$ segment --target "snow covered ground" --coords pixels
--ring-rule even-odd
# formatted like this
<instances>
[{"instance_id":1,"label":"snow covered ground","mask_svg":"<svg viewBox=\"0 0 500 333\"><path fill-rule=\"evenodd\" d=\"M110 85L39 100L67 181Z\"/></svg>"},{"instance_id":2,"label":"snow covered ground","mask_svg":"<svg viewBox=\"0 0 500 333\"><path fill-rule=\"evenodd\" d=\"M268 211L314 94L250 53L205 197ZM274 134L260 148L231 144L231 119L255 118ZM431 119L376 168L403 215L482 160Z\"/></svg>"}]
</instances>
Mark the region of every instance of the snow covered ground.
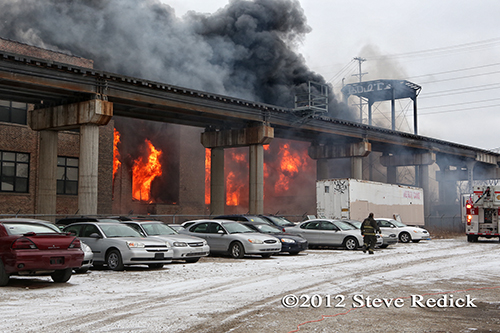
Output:
<instances>
[{"instance_id":1,"label":"snow covered ground","mask_svg":"<svg viewBox=\"0 0 500 333\"><path fill-rule=\"evenodd\" d=\"M500 332L500 244L497 239L468 244L464 237L455 239L423 241L417 244L398 244L369 255L361 252L329 249L308 250L297 256L281 255L267 259L253 257L237 260L226 257L208 257L195 264L175 263L158 270L150 270L145 267L129 267L125 271L91 270L88 274L74 275L67 284L55 284L48 278L25 278L13 277L7 286L0 288L0 328L2 332L292 332L421 332ZM412 306L412 295L422 300L424 307ZM440 308L428 298L444 301L445 294L447 305ZM468 297L476 307L459 307ZM282 299L289 294L284 303L290 307L283 306ZM375 298L379 298L381 302L369 303ZM401 298L397 306L395 298ZM366 304L360 308L360 300Z\"/></svg>"}]
</instances>

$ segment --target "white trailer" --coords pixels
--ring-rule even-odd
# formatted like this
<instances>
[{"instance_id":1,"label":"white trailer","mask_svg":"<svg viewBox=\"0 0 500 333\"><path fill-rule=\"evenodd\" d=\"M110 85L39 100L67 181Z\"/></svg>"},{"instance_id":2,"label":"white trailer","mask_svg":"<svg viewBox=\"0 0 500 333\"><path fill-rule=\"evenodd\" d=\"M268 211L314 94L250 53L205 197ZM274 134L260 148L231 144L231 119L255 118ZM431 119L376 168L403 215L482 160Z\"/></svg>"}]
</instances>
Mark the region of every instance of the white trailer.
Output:
<instances>
[{"instance_id":1,"label":"white trailer","mask_svg":"<svg viewBox=\"0 0 500 333\"><path fill-rule=\"evenodd\" d=\"M488 238L496 237L500 237L500 186L488 186L474 186L472 195L462 195L462 210L466 227L467 240L470 242L476 242L480 236Z\"/></svg>"},{"instance_id":2,"label":"white trailer","mask_svg":"<svg viewBox=\"0 0 500 333\"><path fill-rule=\"evenodd\" d=\"M423 190L417 187L397 185L356 179L343 178L339 179L318 180L316 184L317 196L317 213L319 218L348 219L363 221L371 211L376 218L394 218L408 225L424 225L424 205Z\"/></svg>"}]
</instances>

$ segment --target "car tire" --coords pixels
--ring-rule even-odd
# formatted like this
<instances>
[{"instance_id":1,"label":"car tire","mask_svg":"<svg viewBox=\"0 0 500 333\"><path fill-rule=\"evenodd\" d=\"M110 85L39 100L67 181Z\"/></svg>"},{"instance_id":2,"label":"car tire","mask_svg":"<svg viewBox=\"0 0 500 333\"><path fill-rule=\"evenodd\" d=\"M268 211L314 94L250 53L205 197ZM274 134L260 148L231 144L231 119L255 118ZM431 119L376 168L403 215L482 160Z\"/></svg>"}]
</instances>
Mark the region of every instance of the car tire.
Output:
<instances>
[{"instance_id":1,"label":"car tire","mask_svg":"<svg viewBox=\"0 0 500 333\"><path fill-rule=\"evenodd\" d=\"M109 251L106 257L106 262L109 269L116 271L120 271L124 269L123 261L122 258L121 253L117 250L113 250Z\"/></svg>"},{"instance_id":2,"label":"car tire","mask_svg":"<svg viewBox=\"0 0 500 333\"><path fill-rule=\"evenodd\" d=\"M383 244L379 246L380 248L384 249L388 247L390 245L388 244Z\"/></svg>"},{"instance_id":3,"label":"car tire","mask_svg":"<svg viewBox=\"0 0 500 333\"><path fill-rule=\"evenodd\" d=\"M160 269L164 267L164 264L150 264L148 265L150 269Z\"/></svg>"},{"instance_id":4,"label":"car tire","mask_svg":"<svg viewBox=\"0 0 500 333\"><path fill-rule=\"evenodd\" d=\"M399 241L402 243L409 243L411 241L411 237L409 233L405 232L401 232L403 233L400 233L399 237Z\"/></svg>"},{"instance_id":5,"label":"car tire","mask_svg":"<svg viewBox=\"0 0 500 333\"><path fill-rule=\"evenodd\" d=\"M53 273L51 275L52 280L57 283L64 283L68 281L71 278L72 274L72 268L66 268L68 269L58 270L57 270Z\"/></svg>"},{"instance_id":6,"label":"car tire","mask_svg":"<svg viewBox=\"0 0 500 333\"><path fill-rule=\"evenodd\" d=\"M347 250L355 250L358 248L359 244L356 238L352 237L346 237L343 243L343 247Z\"/></svg>"},{"instance_id":7,"label":"car tire","mask_svg":"<svg viewBox=\"0 0 500 333\"><path fill-rule=\"evenodd\" d=\"M0 260L0 286L4 286L8 284L9 279L9 275L6 273L2 260Z\"/></svg>"},{"instance_id":8,"label":"car tire","mask_svg":"<svg viewBox=\"0 0 500 333\"><path fill-rule=\"evenodd\" d=\"M264 258L270 258L272 254L270 253L264 253L266 254L261 254L261 257Z\"/></svg>"},{"instance_id":9,"label":"car tire","mask_svg":"<svg viewBox=\"0 0 500 333\"><path fill-rule=\"evenodd\" d=\"M196 258L192 258L184 260L187 262L185 263L195 263L199 261L200 259L200 257Z\"/></svg>"},{"instance_id":10,"label":"car tire","mask_svg":"<svg viewBox=\"0 0 500 333\"><path fill-rule=\"evenodd\" d=\"M231 257L236 259L240 259L244 257L245 253L244 248L242 244L238 242L235 242L230 245L229 252Z\"/></svg>"}]
</instances>

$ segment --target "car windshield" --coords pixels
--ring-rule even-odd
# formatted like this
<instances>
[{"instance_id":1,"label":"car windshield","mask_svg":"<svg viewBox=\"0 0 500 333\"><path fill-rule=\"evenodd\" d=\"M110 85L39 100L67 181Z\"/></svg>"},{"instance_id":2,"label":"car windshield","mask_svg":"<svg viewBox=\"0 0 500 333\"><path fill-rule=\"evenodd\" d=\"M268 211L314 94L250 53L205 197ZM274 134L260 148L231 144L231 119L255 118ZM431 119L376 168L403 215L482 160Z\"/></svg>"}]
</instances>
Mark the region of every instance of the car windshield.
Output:
<instances>
[{"instance_id":1,"label":"car windshield","mask_svg":"<svg viewBox=\"0 0 500 333\"><path fill-rule=\"evenodd\" d=\"M149 236L171 235L175 235L178 233L177 232L168 226L162 223L141 223L141 224L143 228Z\"/></svg>"},{"instance_id":2,"label":"car windshield","mask_svg":"<svg viewBox=\"0 0 500 333\"><path fill-rule=\"evenodd\" d=\"M350 220L346 221L341 221L344 222L348 223L354 226L358 229L360 229L362 222L353 220Z\"/></svg>"},{"instance_id":3,"label":"car windshield","mask_svg":"<svg viewBox=\"0 0 500 333\"><path fill-rule=\"evenodd\" d=\"M398 227L406 227L408 226L403 223L396 220L390 219L389 221L394 224Z\"/></svg>"},{"instance_id":4,"label":"car windshield","mask_svg":"<svg viewBox=\"0 0 500 333\"><path fill-rule=\"evenodd\" d=\"M342 230L356 230L357 228L350 224L342 221L336 221L335 224Z\"/></svg>"},{"instance_id":5,"label":"car windshield","mask_svg":"<svg viewBox=\"0 0 500 333\"><path fill-rule=\"evenodd\" d=\"M106 237L110 238L115 237L143 237L140 233L128 226L120 224L101 224L100 227L106 236Z\"/></svg>"},{"instance_id":6,"label":"car windshield","mask_svg":"<svg viewBox=\"0 0 500 333\"><path fill-rule=\"evenodd\" d=\"M284 217L268 216L266 217L275 223L275 224L283 227L290 226L294 226L294 224L285 218Z\"/></svg>"},{"instance_id":7,"label":"car windshield","mask_svg":"<svg viewBox=\"0 0 500 333\"><path fill-rule=\"evenodd\" d=\"M55 229L51 228L50 226L39 223L22 223L10 222L8 223L3 223L3 224L9 235L20 235L32 232L39 234L46 233L61 233Z\"/></svg>"},{"instance_id":8,"label":"car windshield","mask_svg":"<svg viewBox=\"0 0 500 333\"><path fill-rule=\"evenodd\" d=\"M279 229L275 227L265 224L255 224L254 226L262 233L281 233L283 232Z\"/></svg>"},{"instance_id":9,"label":"car windshield","mask_svg":"<svg viewBox=\"0 0 500 333\"><path fill-rule=\"evenodd\" d=\"M232 222L234 223L229 222L223 224L224 228L226 229L229 234L242 233L248 233L253 232L251 229L237 222Z\"/></svg>"}]
</instances>

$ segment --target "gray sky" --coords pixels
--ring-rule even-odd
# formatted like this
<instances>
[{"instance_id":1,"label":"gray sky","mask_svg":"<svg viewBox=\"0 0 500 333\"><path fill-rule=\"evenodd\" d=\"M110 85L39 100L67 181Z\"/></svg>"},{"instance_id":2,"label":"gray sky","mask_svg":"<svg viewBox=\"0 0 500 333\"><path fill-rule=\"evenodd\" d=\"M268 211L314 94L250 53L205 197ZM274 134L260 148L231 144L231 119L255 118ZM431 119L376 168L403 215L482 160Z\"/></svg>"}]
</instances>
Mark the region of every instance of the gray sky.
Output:
<instances>
[{"instance_id":1,"label":"gray sky","mask_svg":"<svg viewBox=\"0 0 500 333\"><path fill-rule=\"evenodd\" d=\"M373 0L369 1L343 0L330 1L322 0L299 0L312 30L298 47L297 52L302 54L310 69L320 74L338 90L342 87L342 78L347 84L359 80L353 76L359 70L353 57L362 57L367 60L361 65L364 73L363 80L388 79L406 79L421 86L422 90L418 98L419 116L419 134L486 149L500 148L500 100L498 96L500 88L500 0L465 1L461 0L421 0L417 1L395 0ZM228 0L160 0L174 8L178 17L182 17L189 10L204 13L212 13L228 4ZM413 132L411 100L398 100L397 105L398 113L397 128L402 131ZM387 121L390 102L376 105L380 111L375 111L374 121Z\"/></svg>"}]
</instances>

